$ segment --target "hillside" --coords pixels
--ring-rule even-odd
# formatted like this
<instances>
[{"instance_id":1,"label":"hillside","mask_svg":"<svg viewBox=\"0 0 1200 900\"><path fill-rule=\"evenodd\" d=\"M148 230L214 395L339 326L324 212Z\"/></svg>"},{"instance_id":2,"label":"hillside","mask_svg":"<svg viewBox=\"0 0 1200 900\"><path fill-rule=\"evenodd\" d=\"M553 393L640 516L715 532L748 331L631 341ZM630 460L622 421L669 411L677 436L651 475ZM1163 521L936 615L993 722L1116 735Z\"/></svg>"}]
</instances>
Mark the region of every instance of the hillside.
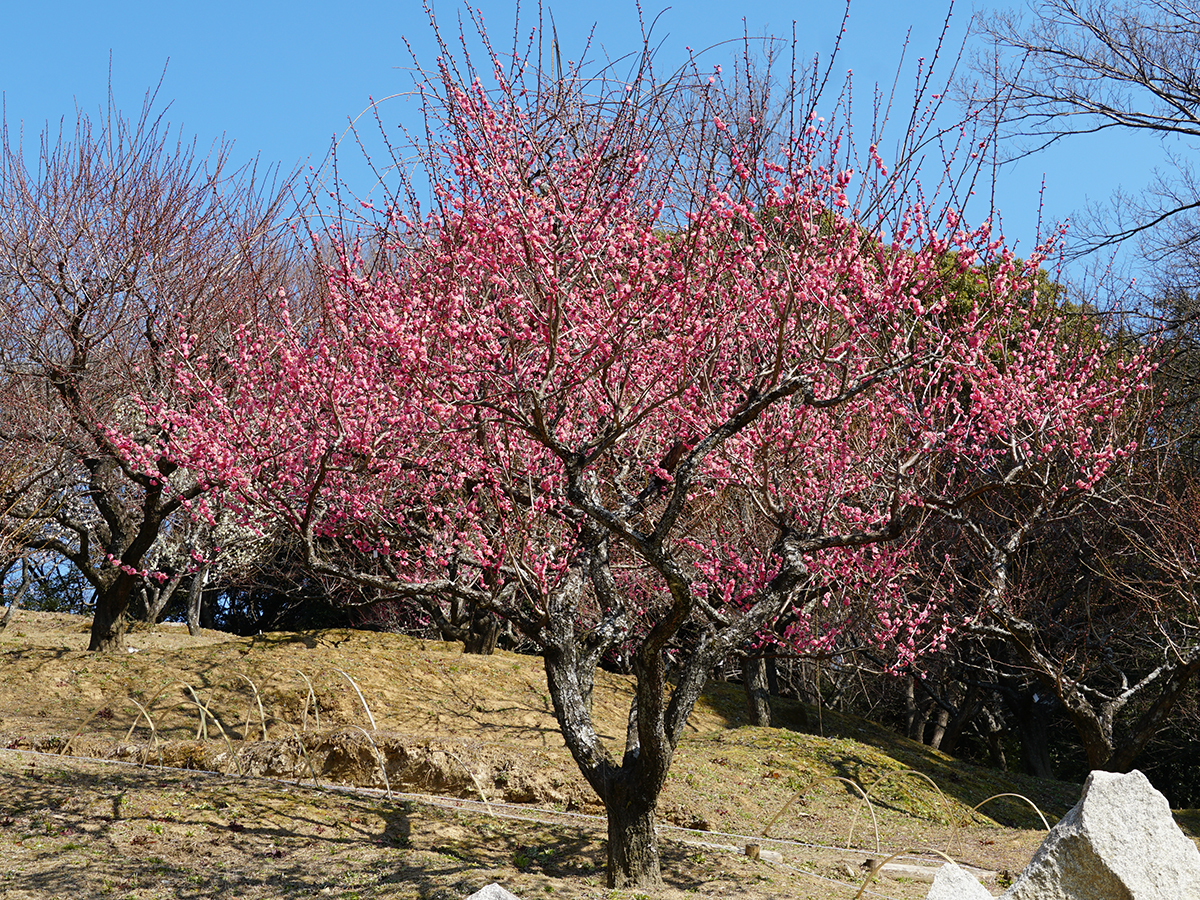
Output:
<instances>
[{"instance_id":1,"label":"hillside","mask_svg":"<svg viewBox=\"0 0 1200 900\"><path fill-rule=\"evenodd\" d=\"M85 652L87 621L77 617L21 611L0 640L0 836L0 899L62 896L239 897L459 898L495 880L522 896L621 897L604 889L602 807L584 783L556 731L539 659L507 653L472 658L453 645L350 629L241 638L212 631L195 638L171 624L129 635L129 653L101 657ZM993 794L1020 793L1032 799L1053 823L1078 797L1078 786L1002 775L970 766L860 721L825 712L822 737L802 730L805 712L799 704L779 702L778 720L797 729L744 727L740 686L713 684L704 692L679 751L660 808L668 895L852 898L865 877L864 861L915 848L931 848L996 874L1020 870L1041 839L1040 820L1024 801L1002 797L975 814L970 809ZM631 686L622 676L600 673L595 698L598 727L609 740L622 733ZM923 897L928 887L904 870L887 868L868 889L880 897ZM731 851L752 840L783 854L783 864L752 860ZM868 790L869 807L849 781ZM351 785L376 791L347 794ZM998 893L1004 874L989 883Z\"/></svg>"}]
</instances>

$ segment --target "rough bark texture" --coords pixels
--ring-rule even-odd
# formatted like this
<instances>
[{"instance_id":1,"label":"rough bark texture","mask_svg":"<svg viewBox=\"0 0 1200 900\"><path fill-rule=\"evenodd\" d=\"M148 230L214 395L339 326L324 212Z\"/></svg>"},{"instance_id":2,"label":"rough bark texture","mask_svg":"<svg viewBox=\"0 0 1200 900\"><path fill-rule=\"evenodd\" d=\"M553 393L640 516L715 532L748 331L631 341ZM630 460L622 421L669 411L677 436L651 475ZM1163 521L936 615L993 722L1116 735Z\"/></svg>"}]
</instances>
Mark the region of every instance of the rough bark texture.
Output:
<instances>
[{"instance_id":1,"label":"rough bark texture","mask_svg":"<svg viewBox=\"0 0 1200 900\"><path fill-rule=\"evenodd\" d=\"M464 640L464 651L469 654L490 655L494 653L496 649L501 629L501 623L497 616L491 613L482 611L476 611L471 620L469 630Z\"/></svg>"},{"instance_id":2,"label":"rough bark texture","mask_svg":"<svg viewBox=\"0 0 1200 900\"><path fill-rule=\"evenodd\" d=\"M132 576L123 573L107 588L97 592L89 647L89 651L108 652L119 650L124 647L124 640L128 624L126 612L134 580Z\"/></svg>"},{"instance_id":3,"label":"rough bark texture","mask_svg":"<svg viewBox=\"0 0 1200 900\"><path fill-rule=\"evenodd\" d=\"M750 725L762 727L771 727L770 691L768 685L766 660L760 655L745 658L743 665L743 683L746 694Z\"/></svg>"},{"instance_id":4,"label":"rough bark texture","mask_svg":"<svg viewBox=\"0 0 1200 900\"><path fill-rule=\"evenodd\" d=\"M598 629L583 641L575 632L575 608L584 590L583 568L598 591L607 597L613 584L607 566L606 540L599 539L591 547L592 559L575 570L548 599L547 617L542 624L543 656L549 691L565 742L584 776L605 805L608 818L608 877L611 888L657 889L662 884L660 860L654 822L657 799L663 787L682 728L715 661L748 636L737 632L728 644L703 641L683 667L675 684L667 684L661 642L674 634L685 616L678 608L658 623L634 655L635 697L631 706L624 754L619 764L596 733L591 717L591 699L595 669L603 650L624 634L620 625Z\"/></svg>"},{"instance_id":5,"label":"rough bark texture","mask_svg":"<svg viewBox=\"0 0 1200 900\"><path fill-rule=\"evenodd\" d=\"M199 633L204 589L207 582L210 570L210 566L204 566L193 578L189 588L187 608L187 626L190 634L194 636Z\"/></svg>"},{"instance_id":6,"label":"rough bark texture","mask_svg":"<svg viewBox=\"0 0 1200 900\"><path fill-rule=\"evenodd\" d=\"M653 797L638 784L636 777L623 767L609 782L605 805L608 822L608 885L615 888L644 889L657 889L662 886L661 869L655 823L656 791Z\"/></svg>"}]
</instances>

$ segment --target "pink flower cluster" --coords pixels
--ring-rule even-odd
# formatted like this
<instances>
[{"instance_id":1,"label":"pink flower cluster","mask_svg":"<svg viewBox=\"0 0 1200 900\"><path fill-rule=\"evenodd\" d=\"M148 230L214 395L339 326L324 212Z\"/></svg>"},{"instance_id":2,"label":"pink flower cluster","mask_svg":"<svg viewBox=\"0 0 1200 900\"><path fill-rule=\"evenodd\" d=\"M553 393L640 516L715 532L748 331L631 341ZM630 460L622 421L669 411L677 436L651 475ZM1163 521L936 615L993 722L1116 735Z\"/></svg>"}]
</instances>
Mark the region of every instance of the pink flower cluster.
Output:
<instances>
[{"instance_id":1,"label":"pink flower cluster","mask_svg":"<svg viewBox=\"0 0 1200 900\"><path fill-rule=\"evenodd\" d=\"M865 624L904 661L941 642L953 625L933 590L917 603L907 588L911 546L895 539L913 531L930 505L948 505L1052 457L1071 471L1061 490L1091 491L1128 447L1118 427L1123 408L1144 387L1151 367L1143 355L1117 360L1101 338L1082 341L1073 323L1041 311L1034 287L1043 252L1019 263L985 227L970 231L954 216L913 203L889 235L862 227L846 198L857 173L833 165L825 126L815 121L775 159L734 152L732 182L669 189L645 154L603 133L581 150L565 138L541 145L522 105L476 88L447 90L441 164L430 163L436 212L420 219L389 210L390 242L371 249L389 265L368 267L352 246L329 268L324 310L317 320L243 331L220 376L181 346L177 374L187 404L167 412L177 453L254 522L268 518L378 554L397 584L489 583L508 604L534 615L564 582L595 528L612 538L609 561L622 600L647 629L685 591L695 614L724 622L757 608L783 573L803 575L789 602L764 621L786 623L775 639L807 647L827 647L840 626ZM603 602L592 596L579 611L594 626ZM754 197L733 186L752 174L762 190ZM872 178L889 171L872 146Z\"/></svg>"}]
</instances>

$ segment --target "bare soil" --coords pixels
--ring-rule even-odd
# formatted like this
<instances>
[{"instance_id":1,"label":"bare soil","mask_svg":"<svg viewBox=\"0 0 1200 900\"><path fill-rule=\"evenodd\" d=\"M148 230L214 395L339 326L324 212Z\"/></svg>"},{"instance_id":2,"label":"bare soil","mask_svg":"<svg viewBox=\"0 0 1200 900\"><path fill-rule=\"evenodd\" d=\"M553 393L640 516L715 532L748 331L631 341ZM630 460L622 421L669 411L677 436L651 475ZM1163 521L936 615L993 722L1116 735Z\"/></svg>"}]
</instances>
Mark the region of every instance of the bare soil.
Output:
<instances>
[{"instance_id":1,"label":"bare soil","mask_svg":"<svg viewBox=\"0 0 1200 900\"><path fill-rule=\"evenodd\" d=\"M127 654L88 654L86 619L22 611L0 637L0 838L0 900L70 897L172 898L209 897L461 898L494 881L521 897L632 898L638 894L605 889L602 806L581 778L556 729L539 659L501 652L489 657L467 656L456 646L352 629L241 638L213 631L194 637L173 625L130 634ZM814 714L797 703L775 702L780 728L746 727L740 686L714 684L704 694L678 752L660 806L665 888L661 897L853 898L870 874L867 897L920 898L942 853L976 868L994 894L1025 864L1045 833L1038 816L1025 802L1006 797L971 810L991 795L1016 791L1032 799L1052 823L1078 798L1078 786L1005 776L970 766L858 720L824 711L818 736ZM622 734L631 691L627 678L600 672L594 703L599 732L614 743ZM768 852L756 860L744 855L749 842ZM872 866L902 853L872 876Z\"/></svg>"}]
</instances>

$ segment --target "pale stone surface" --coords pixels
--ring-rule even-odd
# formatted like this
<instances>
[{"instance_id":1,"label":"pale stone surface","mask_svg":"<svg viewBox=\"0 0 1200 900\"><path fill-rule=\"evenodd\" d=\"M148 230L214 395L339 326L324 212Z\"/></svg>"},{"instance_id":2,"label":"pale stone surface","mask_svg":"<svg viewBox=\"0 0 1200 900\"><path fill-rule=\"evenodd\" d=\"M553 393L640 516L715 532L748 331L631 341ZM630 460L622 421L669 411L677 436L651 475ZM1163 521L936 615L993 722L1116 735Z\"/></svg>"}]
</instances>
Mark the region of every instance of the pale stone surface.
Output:
<instances>
[{"instance_id":1,"label":"pale stone surface","mask_svg":"<svg viewBox=\"0 0 1200 900\"><path fill-rule=\"evenodd\" d=\"M1200 898L1200 852L1175 823L1166 800L1138 770L1125 775L1096 771L1089 776L1078 804L1058 823L1008 892L1003 895L1004 900L1180 900L1184 898Z\"/></svg>"},{"instance_id":2,"label":"pale stone surface","mask_svg":"<svg viewBox=\"0 0 1200 900\"><path fill-rule=\"evenodd\" d=\"M916 881L933 882L942 867L931 865L923 865L917 864L888 862L879 869L879 875L894 879L904 878Z\"/></svg>"},{"instance_id":3,"label":"pale stone surface","mask_svg":"<svg viewBox=\"0 0 1200 900\"><path fill-rule=\"evenodd\" d=\"M497 883L492 883L465 898L465 900L519 900L521 899L507 890Z\"/></svg>"},{"instance_id":4,"label":"pale stone surface","mask_svg":"<svg viewBox=\"0 0 1200 900\"><path fill-rule=\"evenodd\" d=\"M938 868L926 900L993 900L991 893L972 875L954 863L948 863Z\"/></svg>"}]
</instances>

